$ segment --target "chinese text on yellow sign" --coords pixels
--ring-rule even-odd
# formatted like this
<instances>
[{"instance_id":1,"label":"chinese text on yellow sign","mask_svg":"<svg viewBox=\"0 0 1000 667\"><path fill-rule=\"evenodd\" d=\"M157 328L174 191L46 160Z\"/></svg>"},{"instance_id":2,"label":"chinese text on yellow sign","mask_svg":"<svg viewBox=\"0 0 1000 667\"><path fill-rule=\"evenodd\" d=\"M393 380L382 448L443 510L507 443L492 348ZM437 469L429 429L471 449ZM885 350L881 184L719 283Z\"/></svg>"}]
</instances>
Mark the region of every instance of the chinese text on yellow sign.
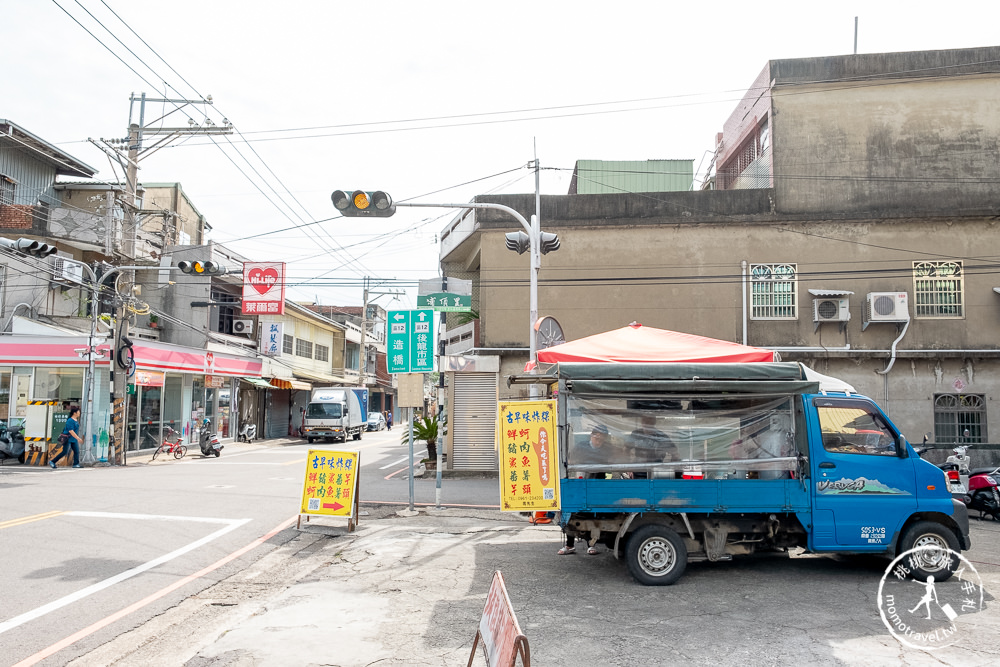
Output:
<instances>
[{"instance_id":1,"label":"chinese text on yellow sign","mask_svg":"<svg viewBox=\"0 0 1000 667\"><path fill-rule=\"evenodd\" d=\"M359 460L359 451L333 451L309 450L306 469L300 514L342 516L352 518L357 484L357 472Z\"/></svg>"},{"instance_id":2,"label":"chinese text on yellow sign","mask_svg":"<svg viewBox=\"0 0 1000 667\"><path fill-rule=\"evenodd\" d=\"M499 403L499 418L498 431L501 497L501 511L538 511L559 509L559 464L556 413L556 401L503 401Z\"/></svg>"}]
</instances>

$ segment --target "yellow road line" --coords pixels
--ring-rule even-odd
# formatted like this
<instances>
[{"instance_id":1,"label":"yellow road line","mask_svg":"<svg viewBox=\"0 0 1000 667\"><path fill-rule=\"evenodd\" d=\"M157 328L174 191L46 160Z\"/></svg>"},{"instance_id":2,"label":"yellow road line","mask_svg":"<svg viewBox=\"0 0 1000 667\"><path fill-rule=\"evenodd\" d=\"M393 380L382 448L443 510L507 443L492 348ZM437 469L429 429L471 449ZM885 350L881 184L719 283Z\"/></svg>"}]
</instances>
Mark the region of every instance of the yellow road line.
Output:
<instances>
[{"instance_id":1,"label":"yellow road line","mask_svg":"<svg viewBox=\"0 0 1000 667\"><path fill-rule=\"evenodd\" d=\"M307 459L303 458L299 458L301 459L296 459L291 461L279 464L280 465L291 465L301 463L305 461Z\"/></svg>"},{"instance_id":2,"label":"yellow road line","mask_svg":"<svg viewBox=\"0 0 1000 667\"><path fill-rule=\"evenodd\" d=\"M6 521L0 523L0 529L8 528L58 516L65 513L64 511L53 511Z\"/></svg>"}]
</instances>

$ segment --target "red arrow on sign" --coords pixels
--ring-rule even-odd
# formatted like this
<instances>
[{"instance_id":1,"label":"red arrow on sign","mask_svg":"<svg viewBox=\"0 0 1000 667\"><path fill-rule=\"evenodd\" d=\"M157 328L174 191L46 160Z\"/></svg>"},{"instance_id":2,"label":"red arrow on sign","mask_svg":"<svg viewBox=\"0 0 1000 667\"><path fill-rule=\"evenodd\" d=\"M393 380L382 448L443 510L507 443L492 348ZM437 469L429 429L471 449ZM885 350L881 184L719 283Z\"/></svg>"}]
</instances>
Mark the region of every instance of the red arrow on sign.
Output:
<instances>
[{"instance_id":1,"label":"red arrow on sign","mask_svg":"<svg viewBox=\"0 0 1000 667\"><path fill-rule=\"evenodd\" d=\"M322 506L323 509L327 509L338 510L344 508L344 506L336 502L332 503L323 503Z\"/></svg>"}]
</instances>

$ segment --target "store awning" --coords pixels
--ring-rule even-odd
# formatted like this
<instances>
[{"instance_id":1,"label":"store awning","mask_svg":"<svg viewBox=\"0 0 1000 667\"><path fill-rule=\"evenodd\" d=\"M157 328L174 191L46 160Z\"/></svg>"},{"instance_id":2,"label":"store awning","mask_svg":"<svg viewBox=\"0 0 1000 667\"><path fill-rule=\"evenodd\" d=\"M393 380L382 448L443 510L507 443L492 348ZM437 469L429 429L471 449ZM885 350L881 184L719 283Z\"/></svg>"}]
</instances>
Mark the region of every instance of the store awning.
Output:
<instances>
[{"instance_id":1,"label":"store awning","mask_svg":"<svg viewBox=\"0 0 1000 667\"><path fill-rule=\"evenodd\" d=\"M299 370L293 370L293 377L306 381L318 383L328 386L337 383L338 379L334 376L317 373L304 372Z\"/></svg>"},{"instance_id":2,"label":"store awning","mask_svg":"<svg viewBox=\"0 0 1000 667\"><path fill-rule=\"evenodd\" d=\"M291 389L292 386L290 381L278 378L270 378L270 385L275 388L282 389Z\"/></svg>"},{"instance_id":3,"label":"store awning","mask_svg":"<svg viewBox=\"0 0 1000 667\"><path fill-rule=\"evenodd\" d=\"M296 390L311 391L312 387L311 383L293 379L290 381L291 389Z\"/></svg>"},{"instance_id":4,"label":"store awning","mask_svg":"<svg viewBox=\"0 0 1000 667\"><path fill-rule=\"evenodd\" d=\"M254 386L262 388L270 389L274 388L270 383L264 380L255 378L241 378L242 381Z\"/></svg>"}]
</instances>

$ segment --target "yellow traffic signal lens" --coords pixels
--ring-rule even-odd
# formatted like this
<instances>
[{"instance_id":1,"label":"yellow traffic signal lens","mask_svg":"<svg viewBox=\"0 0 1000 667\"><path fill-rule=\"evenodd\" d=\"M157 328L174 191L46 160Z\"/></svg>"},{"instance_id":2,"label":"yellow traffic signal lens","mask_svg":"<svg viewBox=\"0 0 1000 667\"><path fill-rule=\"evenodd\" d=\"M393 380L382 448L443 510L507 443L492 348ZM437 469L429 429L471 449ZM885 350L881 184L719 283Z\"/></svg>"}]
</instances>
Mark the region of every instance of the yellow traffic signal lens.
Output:
<instances>
[{"instance_id":1,"label":"yellow traffic signal lens","mask_svg":"<svg viewBox=\"0 0 1000 667\"><path fill-rule=\"evenodd\" d=\"M355 192L353 197L354 205L357 209L362 210L367 209L371 203L366 192Z\"/></svg>"},{"instance_id":2,"label":"yellow traffic signal lens","mask_svg":"<svg viewBox=\"0 0 1000 667\"><path fill-rule=\"evenodd\" d=\"M201 274L205 272L205 267L203 263L199 261L194 261L192 267L194 273Z\"/></svg>"}]
</instances>

